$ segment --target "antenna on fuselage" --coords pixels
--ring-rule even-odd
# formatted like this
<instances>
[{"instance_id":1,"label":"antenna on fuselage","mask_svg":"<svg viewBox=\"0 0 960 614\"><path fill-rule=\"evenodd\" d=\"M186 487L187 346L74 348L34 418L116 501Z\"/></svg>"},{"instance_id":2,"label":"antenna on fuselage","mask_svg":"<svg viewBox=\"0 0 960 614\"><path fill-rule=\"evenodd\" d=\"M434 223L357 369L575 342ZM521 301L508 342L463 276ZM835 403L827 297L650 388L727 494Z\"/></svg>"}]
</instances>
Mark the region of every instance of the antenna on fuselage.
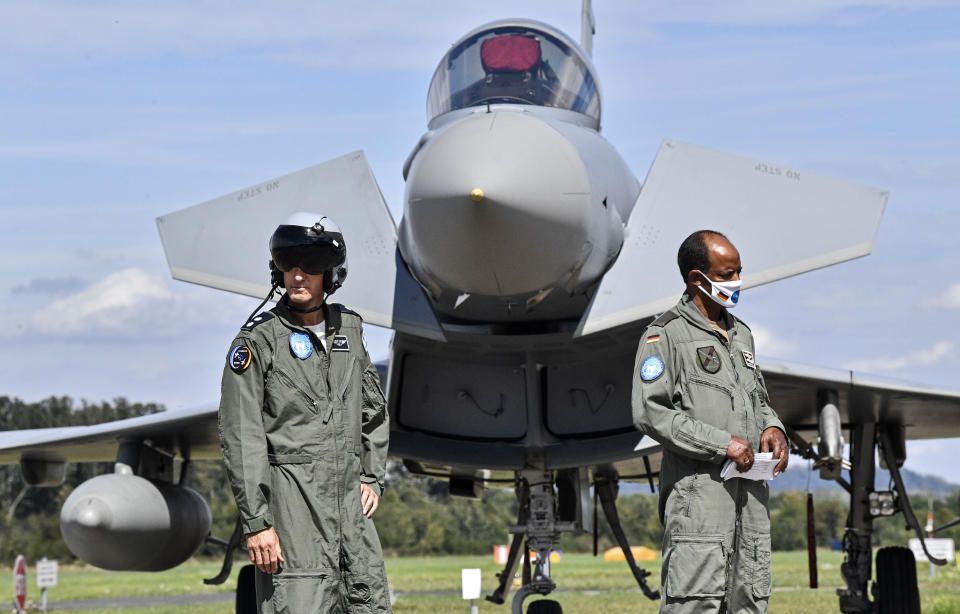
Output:
<instances>
[{"instance_id":1,"label":"antenna on fuselage","mask_svg":"<svg viewBox=\"0 0 960 614\"><path fill-rule=\"evenodd\" d=\"M591 0L583 0L582 4L581 21L581 47L587 56L592 56L592 39L595 32L595 20L592 8L592 4Z\"/></svg>"}]
</instances>

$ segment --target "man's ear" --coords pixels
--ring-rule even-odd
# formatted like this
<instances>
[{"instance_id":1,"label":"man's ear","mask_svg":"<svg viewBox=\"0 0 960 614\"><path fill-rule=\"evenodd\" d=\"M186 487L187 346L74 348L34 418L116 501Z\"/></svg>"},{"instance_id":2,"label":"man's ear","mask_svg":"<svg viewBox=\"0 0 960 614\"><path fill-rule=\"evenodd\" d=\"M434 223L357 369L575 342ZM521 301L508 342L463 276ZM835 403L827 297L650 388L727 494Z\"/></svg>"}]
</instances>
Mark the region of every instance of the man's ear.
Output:
<instances>
[{"instance_id":1,"label":"man's ear","mask_svg":"<svg viewBox=\"0 0 960 614\"><path fill-rule=\"evenodd\" d=\"M693 269L688 272L687 277L687 283L696 286L702 285L702 280L701 273L698 269Z\"/></svg>"}]
</instances>

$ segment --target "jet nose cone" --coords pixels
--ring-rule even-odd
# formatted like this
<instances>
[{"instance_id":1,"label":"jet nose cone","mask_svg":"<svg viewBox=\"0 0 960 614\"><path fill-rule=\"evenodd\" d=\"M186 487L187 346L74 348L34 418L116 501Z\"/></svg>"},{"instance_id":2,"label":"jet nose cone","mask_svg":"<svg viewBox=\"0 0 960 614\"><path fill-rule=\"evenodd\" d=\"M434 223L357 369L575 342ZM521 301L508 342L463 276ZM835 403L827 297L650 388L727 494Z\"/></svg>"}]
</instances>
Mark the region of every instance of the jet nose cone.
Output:
<instances>
[{"instance_id":1,"label":"jet nose cone","mask_svg":"<svg viewBox=\"0 0 960 614\"><path fill-rule=\"evenodd\" d=\"M591 189L589 174L575 147L557 128L530 113L514 110L473 114L443 129L426 143L413 160L407 182L405 228L420 265L445 286L464 292L493 296L514 296L535 292L564 281L589 252Z\"/></svg>"}]
</instances>

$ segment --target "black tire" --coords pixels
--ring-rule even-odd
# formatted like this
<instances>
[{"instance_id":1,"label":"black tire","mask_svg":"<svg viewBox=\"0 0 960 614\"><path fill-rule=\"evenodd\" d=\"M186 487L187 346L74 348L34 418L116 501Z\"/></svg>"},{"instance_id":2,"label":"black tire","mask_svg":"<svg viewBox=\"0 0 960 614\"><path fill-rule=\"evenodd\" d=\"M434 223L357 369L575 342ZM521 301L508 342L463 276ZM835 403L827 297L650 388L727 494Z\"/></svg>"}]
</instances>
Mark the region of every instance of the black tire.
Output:
<instances>
[{"instance_id":1,"label":"black tire","mask_svg":"<svg viewBox=\"0 0 960 614\"><path fill-rule=\"evenodd\" d=\"M255 583L255 565L249 564L242 567L239 572L238 577L236 594L235 611L236 614L257 614L257 603Z\"/></svg>"},{"instance_id":2,"label":"black tire","mask_svg":"<svg viewBox=\"0 0 960 614\"><path fill-rule=\"evenodd\" d=\"M916 559L910 549L901 547L888 547L878 550L876 557L876 581L873 588L878 614L921 614L917 577Z\"/></svg>"},{"instance_id":3,"label":"black tire","mask_svg":"<svg viewBox=\"0 0 960 614\"><path fill-rule=\"evenodd\" d=\"M558 602L551 600L538 600L530 603L527 610L527 614L562 614L562 608Z\"/></svg>"}]
</instances>

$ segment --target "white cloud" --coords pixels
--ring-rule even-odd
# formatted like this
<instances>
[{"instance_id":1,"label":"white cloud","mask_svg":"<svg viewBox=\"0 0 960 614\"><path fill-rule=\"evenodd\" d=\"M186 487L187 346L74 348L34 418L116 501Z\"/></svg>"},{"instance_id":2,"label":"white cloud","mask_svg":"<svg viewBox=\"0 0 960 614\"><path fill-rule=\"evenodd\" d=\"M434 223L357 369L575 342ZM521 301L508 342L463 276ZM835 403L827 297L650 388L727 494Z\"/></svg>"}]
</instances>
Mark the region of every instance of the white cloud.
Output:
<instances>
[{"instance_id":1,"label":"white cloud","mask_svg":"<svg viewBox=\"0 0 960 614\"><path fill-rule=\"evenodd\" d=\"M790 340L784 339L775 335L771 330L762 326L751 324L751 331L753 335L758 357L762 358L769 357L774 357L785 358L790 356L797 350L797 344Z\"/></svg>"},{"instance_id":2,"label":"white cloud","mask_svg":"<svg viewBox=\"0 0 960 614\"><path fill-rule=\"evenodd\" d=\"M945 309L960 309L960 284L954 284L948 288L941 294L933 298L920 302L921 307Z\"/></svg>"},{"instance_id":3,"label":"white cloud","mask_svg":"<svg viewBox=\"0 0 960 614\"><path fill-rule=\"evenodd\" d=\"M849 364L850 370L872 373L878 373L896 371L908 368L914 368L934 365L953 352L954 348L953 343L943 340L936 342L931 348L916 350L896 357L882 356L854 361Z\"/></svg>"},{"instance_id":4,"label":"white cloud","mask_svg":"<svg viewBox=\"0 0 960 614\"><path fill-rule=\"evenodd\" d=\"M170 281L137 268L128 268L110 274L84 290L54 301L34 313L12 336L54 336L59 339L72 338L96 338L101 340L170 337L185 333L198 326L223 323L218 320L218 314L232 313L232 309L224 309L226 300L241 300L226 294L179 286L178 291L171 290Z\"/></svg>"}]
</instances>

